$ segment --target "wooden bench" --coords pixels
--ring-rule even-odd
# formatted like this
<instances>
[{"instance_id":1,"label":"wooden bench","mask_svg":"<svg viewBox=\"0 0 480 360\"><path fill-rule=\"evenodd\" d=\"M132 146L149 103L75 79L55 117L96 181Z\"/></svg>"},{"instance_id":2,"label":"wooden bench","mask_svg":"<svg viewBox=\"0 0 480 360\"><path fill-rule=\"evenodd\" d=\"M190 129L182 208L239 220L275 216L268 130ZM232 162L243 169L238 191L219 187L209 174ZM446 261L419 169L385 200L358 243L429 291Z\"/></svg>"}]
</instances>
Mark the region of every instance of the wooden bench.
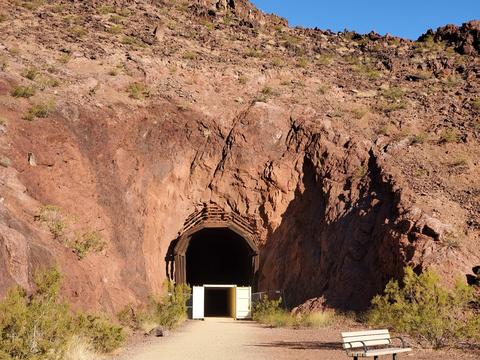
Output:
<instances>
[{"instance_id":1,"label":"wooden bench","mask_svg":"<svg viewBox=\"0 0 480 360\"><path fill-rule=\"evenodd\" d=\"M406 347L404 340L399 337L391 337L388 330L368 330L370 331L342 332L343 347L346 351L348 356L352 357L356 360L360 357L372 357L377 360L379 356L388 355L392 355L393 360L397 360L397 354L413 351L411 348ZM401 347L393 347L392 339L398 339L401 343Z\"/></svg>"}]
</instances>

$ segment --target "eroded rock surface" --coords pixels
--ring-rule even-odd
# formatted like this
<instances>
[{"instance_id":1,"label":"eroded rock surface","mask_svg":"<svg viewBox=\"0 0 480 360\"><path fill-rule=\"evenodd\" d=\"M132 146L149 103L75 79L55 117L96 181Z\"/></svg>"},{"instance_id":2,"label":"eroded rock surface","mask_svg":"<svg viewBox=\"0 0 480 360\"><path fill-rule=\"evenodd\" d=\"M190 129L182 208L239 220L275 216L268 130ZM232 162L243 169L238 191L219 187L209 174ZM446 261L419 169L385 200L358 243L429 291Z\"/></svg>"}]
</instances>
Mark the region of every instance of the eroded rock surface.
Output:
<instances>
[{"instance_id":1,"label":"eroded rock surface","mask_svg":"<svg viewBox=\"0 0 480 360\"><path fill-rule=\"evenodd\" d=\"M85 2L62 2L60 6L46 4L32 10L10 4L5 7L6 19L0 26L5 38L0 40L0 77L0 294L15 283L31 289L34 270L57 263L65 274L64 294L77 306L116 312L127 304L144 302L150 294L160 294L166 277L165 254L189 215L202 204L212 202L250 219L256 226L261 244L259 290L283 289L291 306L310 300L323 306L362 310L392 277L400 277L406 264L418 270L434 266L448 283L478 264L480 197L478 104L480 64L478 56L462 55L397 38L288 28L283 19L261 13L246 1L192 1L188 3L129 1L123 2ZM35 217L44 205L57 205L68 228L60 233ZM106 247L81 257L71 242L80 234L99 234ZM19 86L32 86L36 92L29 99L10 95ZM34 115L34 105L45 105L47 113Z\"/></svg>"}]
</instances>

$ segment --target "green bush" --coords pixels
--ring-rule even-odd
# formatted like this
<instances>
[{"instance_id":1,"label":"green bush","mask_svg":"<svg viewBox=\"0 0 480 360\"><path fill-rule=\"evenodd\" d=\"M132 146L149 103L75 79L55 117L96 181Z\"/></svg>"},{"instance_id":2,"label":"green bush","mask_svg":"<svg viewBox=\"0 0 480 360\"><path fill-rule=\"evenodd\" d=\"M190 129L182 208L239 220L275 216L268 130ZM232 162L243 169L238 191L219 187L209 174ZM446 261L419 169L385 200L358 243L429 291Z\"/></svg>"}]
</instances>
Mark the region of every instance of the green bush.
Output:
<instances>
[{"instance_id":1,"label":"green bush","mask_svg":"<svg viewBox=\"0 0 480 360\"><path fill-rule=\"evenodd\" d=\"M422 345L437 348L453 345L460 340L480 341L480 321L471 304L474 298L472 289L459 281L453 289L448 289L440 284L438 275L429 270L417 276L411 268L406 268L404 277L400 285L398 281L392 280L387 284L384 295L376 296L372 301L373 307L369 314L368 319L372 324L390 327L396 331L408 333L416 339Z\"/></svg>"},{"instance_id":2,"label":"green bush","mask_svg":"<svg viewBox=\"0 0 480 360\"><path fill-rule=\"evenodd\" d=\"M39 75L39 71L35 68L29 68L31 69L26 69L22 74L22 76L28 79L33 81Z\"/></svg>"},{"instance_id":3,"label":"green bush","mask_svg":"<svg viewBox=\"0 0 480 360\"><path fill-rule=\"evenodd\" d=\"M426 133L422 132L415 134L411 140L411 145L421 144L425 143L428 138L428 136Z\"/></svg>"},{"instance_id":4,"label":"green bush","mask_svg":"<svg viewBox=\"0 0 480 360\"><path fill-rule=\"evenodd\" d=\"M166 295L159 300L151 298L150 302L146 308L136 308L132 305L128 305L116 315L121 324L134 330L143 330L146 332L157 326L162 326L166 328L171 329L175 327L187 318L187 302L190 298L191 288L187 285L175 285L169 281L166 286Z\"/></svg>"},{"instance_id":5,"label":"green bush","mask_svg":"<svg viewBox=\"0 0 480 360\"><path fill-rule=\"evenodd\" d=\"M59 288L60 274L57 270L51 270L37 275L35 279L36 292L29 297L23 289L16 287L10 290L5 298L0 304L0 354L4 354L6 359L52 359L61 354L66 346L74 330L74 325L67 303L59 302L57 298Z\"/></svg>"},{"instance_id":6,"label":"green bush","mask_svg":"<svg viewBox=\"0 0 480 360\"><path fill-rule=\"evenodd\" d=\"M471 101L472 107L476 110L480 110L480 98L476 98Z\"/></svg>"},{"instance_id":7,"label":"green bush","mask_svg":"<svg viewBox=\"0 0 480 360\"><path fill-rule=\"evenodd\" d=\"M62 237L69 226L67 221L62 213L63 212L61 207L54 205L43 205L34 217L35 221L41 222L47 225L49 230L55 239L58 239Z\"/></svg>"},{"instance_id":8,"label":"green bush","mask_svg":"<svg viewBox=\"0 0 480 360\"><path fill-rule=\"evenodd\" d=\"M146 84L137 82L135 82L130 84L127 88L127 91L132 99L140 100L150 96L150 91L147 86Z\"/></svg>"},{"instance_id":9,"label":"green bush","mask_svg":"<svg viewBox=\"0 0 480 360\"><path fill-rule=\"evenodd\" d=\"M55 110L55 106L54 102L51 101L46 103L41 103L33 105L29 110L27 116L26 114L25 119L31 121L35 118L48 118L51 113Z\"/></svg>"},{"instance_id":10,"label":"green bush","mask_svg":"<svg viewBox=\"0 0 480 360\"><path fill-rule=\"evenodd\" d=\"M440 136L440 143L451 143L458 142L459 140L459 136L457 132L453 129L447 129L443 131Z\"/></svg>"},{"instance_id":11,"label":"green bush","mask_svg":"<svg viewBox=\"0 0 480 360\"><path fill-rule=\"evenodd\" d=\"M173 283L169 282L167 286L168 293L162 298L160 302L154 302L154 319L159 325L164 326L170 329L176 326L187 318L187 302L190 297L190 287L184 284L178 285L174 285Z\"/></svg>"},{"instance_id":12,"label":"green bush","mask_svg":"<svg viewBox=\"0 0 480 360\"><path fill-rule=\"evenodd\" d=\"M105 248L106 244L98 231L89 231L79 234L77 234L72 242L68 244L68 245L79 258L82 259L86 257L89 253L94 252L101 252Z\"/></svg>"},{"instance_id":13,"label":"green bush","mask_svg":"<svg viewBox=\"0 0 480 360\"><path fill-rule=\"evenodd\" d=\"M0 302L0 359L50 360L57 359L62 359L68 345L76 335L81 335L86 341L91 343L100 351L106 352L114 349L122 343L124 339L123 333L120 327L110 324L107 320L89 315L76 315L71 312L67 303L59 299L59 290L62 277L58 269L54 268L35 274L35 291L29 295L21 288L15 287L10 290L4 300Z\"/></svg>"},{"instance_id":14,"label":"green bush","mask_svg":"<svg viewBox=\"0 0 480 360\"><path fill-rule=\"evenodd\" d=\"M76 325L81 336L88 339L95 350L101 353L108 353L116 349L122 345L125 340L125 335L122 327L111 323L107 318L86 314L79 314L76 319Z\"/></svg>"},{"instance_id":15,"label":"green bush","mask_svg":"<svg viewBox=\"0 0 480 360\"><path fill-rule=\"evenodd\" d=\"M11 93L11 95L14 97L21 97L28 98L34 95L35 94L35 90L33 87L25 86L17 86Z\"/></svg>"}]
</instances>

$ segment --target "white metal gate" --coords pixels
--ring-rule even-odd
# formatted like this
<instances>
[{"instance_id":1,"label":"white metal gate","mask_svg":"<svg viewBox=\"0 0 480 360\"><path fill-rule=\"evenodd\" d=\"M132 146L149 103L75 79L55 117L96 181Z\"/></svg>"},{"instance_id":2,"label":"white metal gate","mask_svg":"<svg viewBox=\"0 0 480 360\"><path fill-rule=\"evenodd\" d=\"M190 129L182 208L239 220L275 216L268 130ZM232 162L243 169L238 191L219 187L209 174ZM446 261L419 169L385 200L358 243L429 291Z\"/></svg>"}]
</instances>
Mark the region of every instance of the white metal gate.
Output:
<instances>
[{"instance_id":1,"label":"white metal gate","mask_svg":"<svg viewBox=\"0 0 480 360\"><path fill-rule=\"evenodd\" d=\"M247 319L251 318L251 287L236 287L236 319Z\"/></svg>"},{"instance_id":2,"label":"white metal gate","mask_svg":"<svg viewBox=\"0 0 480 360\"><path fill-rule=\"evenodd\" d=\"M192 319L204 319L204 298L205 290L203 286L195 286L193 287L192 302Z\"/></svg>"},{"instance_id":3,"label":"white metal gate","mask_svg":"<svg viewBox=\"0 0 480 360\"><path fill-rule=\"evenodd\" d=\"M233 319L251 319L251 287L239 287L231 285L205 285L203 286L193 286L192 303L192 319L200 320L205 318L205 288L224 288L229 289L228 303L227 305L230 309L229 313Z\"/></svg>"}]
</instances>

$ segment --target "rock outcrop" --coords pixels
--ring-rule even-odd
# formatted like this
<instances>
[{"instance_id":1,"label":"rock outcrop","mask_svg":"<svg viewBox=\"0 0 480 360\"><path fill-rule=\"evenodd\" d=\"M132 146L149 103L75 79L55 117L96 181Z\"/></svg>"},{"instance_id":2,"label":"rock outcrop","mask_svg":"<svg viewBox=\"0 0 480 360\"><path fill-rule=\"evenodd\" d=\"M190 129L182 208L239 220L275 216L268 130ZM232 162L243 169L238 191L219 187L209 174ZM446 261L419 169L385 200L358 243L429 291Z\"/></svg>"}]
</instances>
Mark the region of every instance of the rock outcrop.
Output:
<instances>
[{"instance_id":1,"label":"rock outcrop","mask_svg":"<svg viewBox=\"0 0 480 360\"><path fill-rule=\"evenodd\" d=\"M452 24L438 28L436 31L430 30L419 38L420 41L424 41L430 37L434 39L434 41L440 42L444 42L453 47L462 54L469 55L476 55L480 54L480 20L475 20L464 24L460 27Z\"/></svg>"}]
</instances>

